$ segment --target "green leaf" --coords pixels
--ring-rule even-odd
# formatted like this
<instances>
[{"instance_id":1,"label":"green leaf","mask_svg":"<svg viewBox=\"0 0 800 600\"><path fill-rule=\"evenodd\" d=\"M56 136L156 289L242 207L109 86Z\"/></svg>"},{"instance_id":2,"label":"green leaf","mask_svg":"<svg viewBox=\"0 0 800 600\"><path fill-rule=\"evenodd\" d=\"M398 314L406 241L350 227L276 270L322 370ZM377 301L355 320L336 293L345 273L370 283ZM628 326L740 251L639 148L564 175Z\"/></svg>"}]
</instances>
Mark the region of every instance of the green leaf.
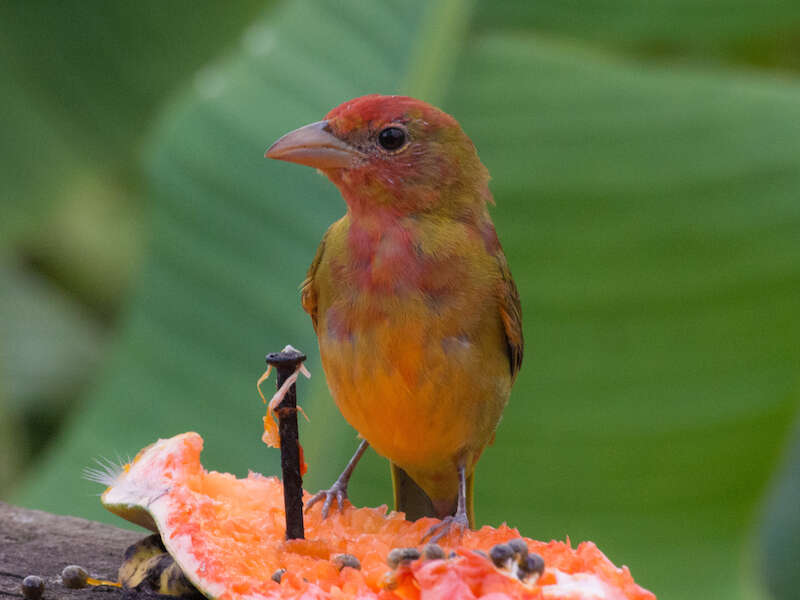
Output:
<instances>
[{"instance_id":1,"label":"green leaf","mask_svg":"<svg viewBox=\"0 0 800 600\"><path fill-rule=\"evenodd\" d=\"M704 0L700 2L693 0L569 0L534 2L523 0L508 0L503 2L481 2L474 22L480 30L510 29L565 38L576 44L591 42L607 51L621 52L651 59L679 59L714 64L722 63L753 66L760 68L800 71L799 49L800 43L800 4L791 0Z\"/></svg>"},{"instance_id":2,"label":"green leaf","mask_svg":"<svg viewBox=\"0 0 800 600\"><path fill-rule=\"evenodd\" d=\"M531 537L593 539L615 562L629 565L638 582L665 598L756 598L753 519L795 413L800 313L800 84L752 75L658 68L600 58L566 44L496 28L489 33L469 19L469 2L379 3L292 1L250 28L240 52L212 67L164 114L147 155L154 208L151 254L110 370L20 498L28 504L98 518L103 514L77 472L92 456L134 452L156 438L196 428L207 439L206 466L237 472L278 470L276 453L259 446L261 405L254 388L266 353L291 343L312 355L313 385L300 384L299 398L313 420L302 429L311 469L306 487L329 485L357 443L326 395L310 323L300 307L296 288L327 225L345 210L333 186L306 168L263 161L263 148L287 130L319 118L331 107L359 93L409 91L439 102L462 123L493 175L494 217L522 296L527 349L525 363L496 439L478 466L476 500L480 523L510 522ZM357 471L350 495L357 504L390 502L386 462L372 456Z\"/></svg>"},{"instance_id":3,"label":"green leaf","mask_svg":"<svg viewBox=\"0 0 800 600\"><path fill-rule=\"evenodd\" d=\"M32 406L43 398L60 399L69 395L68 391L82 384L98 364L104 339L100 326L78 306L71 302L45 280L25 270L6 257L0 260L0 385L12 411L21 414L32 410ZM39 407L42 413L58 407L52 405Z\"/></svg>"},{"instance_id":4,"label":"green leaf","mask_svg":"<svg viewBox=\"0 0 800 600\"><path fill-rule=\"evenodd\" d=\"M0 457L0 494L5 496L19 469L43 448L58 422L57 415L77 407L67 404L79 394L98 366L105 337L99 325L78 305L66 297L48 281L26 270L10 258L0 255Z\"/></svg>"},{"instance_id":5,"label":"green leaf","mask_svg":"<svg viewBox=\"0 0 800 600\"><path fill-rule=\"evenodd\" d=\"M234 4L202 0L115 2L88 0L77 3L11 0L0 3L0 79L3 85L0 119L4 142L0 152L0 180L4 181L0 197L0 235L4 243L23 238L36 228L54 200L87 171L100 171L105 179L119 178L129 185L138 174L137 157L146 127L171 91L194 76L196 70L230 44L242 28L266 3L262 0L240 0Z\"/></svg>"}]
</instances>

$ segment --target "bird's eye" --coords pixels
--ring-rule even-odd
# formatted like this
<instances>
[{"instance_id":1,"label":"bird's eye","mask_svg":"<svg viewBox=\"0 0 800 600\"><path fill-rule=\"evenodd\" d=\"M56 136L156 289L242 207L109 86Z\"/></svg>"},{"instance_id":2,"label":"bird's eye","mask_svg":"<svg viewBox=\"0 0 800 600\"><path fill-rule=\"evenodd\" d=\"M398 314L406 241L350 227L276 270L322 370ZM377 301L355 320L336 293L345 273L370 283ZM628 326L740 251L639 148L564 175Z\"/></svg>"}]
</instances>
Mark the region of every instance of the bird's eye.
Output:
<instances>
[{"instance_id":1,"label":"bird's eye","mask_svg":"<svg viewBox=\"0 0 800 600\"><path fill-rule=\"evenodd\" d=\"M390 151L396 150L402 147L406 141L406 132L401 128L392 126L385 128L378 133L378 142L383 149Z\"/></svg>"}]
</instances>

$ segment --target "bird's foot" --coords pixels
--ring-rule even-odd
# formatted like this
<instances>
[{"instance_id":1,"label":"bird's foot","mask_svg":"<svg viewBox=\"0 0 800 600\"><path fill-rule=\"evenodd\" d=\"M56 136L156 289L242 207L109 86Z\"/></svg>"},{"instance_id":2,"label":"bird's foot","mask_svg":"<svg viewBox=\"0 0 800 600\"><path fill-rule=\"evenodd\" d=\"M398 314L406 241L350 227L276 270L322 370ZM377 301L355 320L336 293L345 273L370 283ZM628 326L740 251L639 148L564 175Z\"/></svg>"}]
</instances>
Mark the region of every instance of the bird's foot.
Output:
<instances>
[{"instance_id":1,"label":"bird's foot","mask_svg":"<svg viewBox=\"0 0 800 600\"><path fill-rule=\"evenodd\" d=\"M305 505L305 512L307 512L316 504L324 500L322 507L322 518L327 518L333 501L336 500L339 512L343 511L345 501L348 497L347 490L347 482L342 482L340 477L329 489L318 491Z\"/></svg>"},{"instance_id":2,"label":"bird's foot","mask_svg":"<svg viewBox=\"0 0 800 600\"><path fill-rule=\"evenodd\" d=\"M458 512L454 515L448 516L442 519L441 522L431 527L423 537L421 541L424 542L429 539L430 544L438 543L441 539L452 531L457 532L459 539L469 527L469 521L466 512Z\"/></svg>"},{"instance_id":3,"label":"bird's foot","mask_svg":"<svg viewBox=\"0 0 800 600\"><path fill-rule=\"evenodd\" d=\"M366 440L362 440L358 448L346 467L339 477L329 489L320 491L311 498L307 503L305 507L305 512L307 512L317 503L324 499L324 503L322 509L322 518L327 518L331 504L335 498L341 513L344 507L344 501L348 498L347 489L352 472L369 445Z\"/></svg>"}]
</instances>

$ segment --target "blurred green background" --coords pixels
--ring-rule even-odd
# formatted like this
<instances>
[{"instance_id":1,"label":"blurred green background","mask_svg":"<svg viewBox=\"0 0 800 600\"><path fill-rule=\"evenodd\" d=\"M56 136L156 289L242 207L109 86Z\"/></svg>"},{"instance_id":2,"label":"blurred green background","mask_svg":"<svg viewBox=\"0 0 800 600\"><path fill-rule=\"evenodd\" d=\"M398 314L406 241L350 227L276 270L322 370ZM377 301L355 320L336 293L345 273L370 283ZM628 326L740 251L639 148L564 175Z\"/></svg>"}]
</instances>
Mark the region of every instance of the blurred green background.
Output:
<instances>
[{"instance_id":1,"label":"blurred green background","mask_svg":"<svg viewBox=\"0 0 800 600\"><path fill-rule=\"evenodd\" d=\"M263 160L263 151L279 134L316 119L345 99L371 92L411 94L440 105L461 122L493 175L494 218L522 297L527 357L496 439L478 467L476 498L479 523L508 522L533 538L590 539L661 598L791 599L800 587L800 292L800 3L788 0L391 1L203 1L73 2L8 0L0 4L0 497L13 503L122 524L99 507L97 487L79 475L95 456L129 456L157 438L195 429L206 438L206 467L235 472L277 472L277 455L260 444L262 406L254 388L265 354L289 343L308 351L313 379L298 390L311 422L302 428L310 466L306 488L328 486L357 444L328 397L310 322L300 307L297 289L326 226L345 211L333 185L306 168ZM387 463L372 453L357 472L350 493L355 503L386 504L391 499Z\"/></svg>"}]
</instances>

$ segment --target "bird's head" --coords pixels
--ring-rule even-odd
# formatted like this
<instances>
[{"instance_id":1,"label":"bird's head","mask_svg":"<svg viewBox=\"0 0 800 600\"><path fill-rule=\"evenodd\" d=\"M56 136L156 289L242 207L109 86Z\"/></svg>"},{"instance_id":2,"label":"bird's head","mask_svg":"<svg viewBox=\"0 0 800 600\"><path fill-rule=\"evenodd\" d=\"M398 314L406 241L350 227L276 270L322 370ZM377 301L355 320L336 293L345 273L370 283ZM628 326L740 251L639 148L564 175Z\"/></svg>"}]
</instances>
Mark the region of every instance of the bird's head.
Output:
<instances>
[{"instance_id":1,"label":"bird's head","mask_svg":"<svg viewBox=\"0 0 800 600\"><path fill-rule=\"evenodd\" d=\"M304 126L284 135L267 150L266 157L293 162L317 168L338 186L353 213L359 213L384 208L399 214L430 213L459 214L482 210L491 197L488 187L488 172L479 159L474 146L454 118L429 104L409 97L370 95L351 100L331 110L324 120Z\"/></svg>"}]
</instances>

